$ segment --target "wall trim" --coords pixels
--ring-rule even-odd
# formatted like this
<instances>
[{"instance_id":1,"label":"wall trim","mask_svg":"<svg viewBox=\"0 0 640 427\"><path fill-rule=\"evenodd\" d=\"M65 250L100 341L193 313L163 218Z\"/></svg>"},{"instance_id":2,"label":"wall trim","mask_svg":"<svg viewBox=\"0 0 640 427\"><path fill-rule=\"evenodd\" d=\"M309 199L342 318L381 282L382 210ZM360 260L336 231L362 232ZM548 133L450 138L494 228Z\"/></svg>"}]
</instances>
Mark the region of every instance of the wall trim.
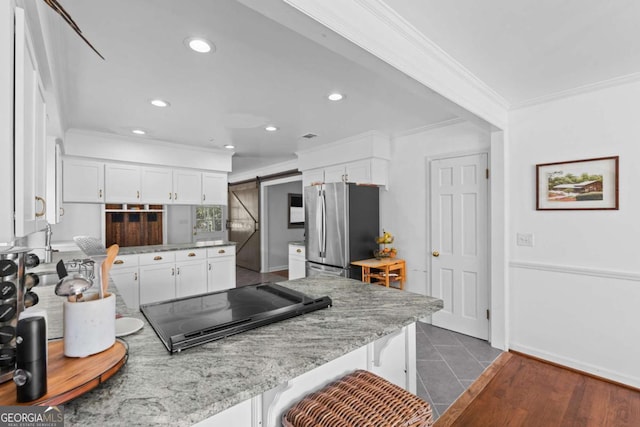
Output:
<instances>
[{"instance_id":1,"label":"wall trim","mask_svg":"<svg viewBox=\"0 0 640 427\"><path fill-rule=\"evenodd\" d=\"M515 351L570 368L581 371L591 375L604 378L604 379L613 381L636 388L640 388L640 378L636 377L630 377L619 372L604 368L588 363L554 353L545 351L537 348L528 346L512 341L510 343L510 349Z\"/></svg>"},{"instance_id":2,"label":"wall trim","mask_svg":"<svg viewBox=\"0 0 640 427\"><path fill-rule=\"evenodd\" d=\"M230 171L228 178L229 183L238 183L245 180L254 179L258 176L263 176L298 169L298 160L295 159L264 166L247 171L234 173Z\"/></svg>"},{"instance_id":3,"label":"wall trim","mask_svg":"<svg viewBox=\"0 0 640 427\"><path fill-rule=\"evenodd\" d=\"M509 262L509 266L513 268L529 269L562 273L569 274L590 276L617 279L621 280L640 281L640 273L631 272L616 270L600 269L596 269L578 266L572 266L524 261L513 260Z\"/></svg>"},{"instance_id":4,"label":"wall trim","mask_svg":"<svg viewBox=\"0 0 640 427\"><path fill-rule=\"evenodd\" d=\"M512 104L511 111L524 108L549 102L582 94L596 91L612 87L623 85L640 81L640 72L634 73L605 80L580 86L573 88L553 93L539 97Z\"/></svg>"},{"instance_id":5,"label":"wall trim","mask_svg":"<svg viewBox=\"0 0 640 427\"><path fill-rule=\"evenodd\" d=\"M416 134L423 133L438 129L456 125L467 122L467 120L460 118L453 118L447 120L411 129L406 130L396 133L392 135L393 140L404 137L409 136Z\"/></svg>"}]
</instances>

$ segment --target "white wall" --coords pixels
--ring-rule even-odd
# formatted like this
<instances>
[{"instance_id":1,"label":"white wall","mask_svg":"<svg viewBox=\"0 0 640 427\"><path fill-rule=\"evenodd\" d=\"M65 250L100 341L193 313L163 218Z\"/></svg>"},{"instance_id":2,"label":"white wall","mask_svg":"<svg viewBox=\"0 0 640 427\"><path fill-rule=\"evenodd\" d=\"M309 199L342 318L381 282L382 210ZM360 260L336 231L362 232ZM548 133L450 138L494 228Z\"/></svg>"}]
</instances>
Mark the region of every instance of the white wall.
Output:
<instances>
[{"instance_id":1,"label":"white wall","mask_svg":"<svg viewBox=\"0 0 640 427\"><path fill-rule=\"evenodd\" d=\"M467 122L442 127L418 132L395 138L392 144L391 162L388 191L381 190L380 224L382 228L392 233L395 237L393 246L398 249L398 257L404 259L407 265L407 280L405 289L417 293L428 295L428 260L430 251L427 247L428 242L427 205L427 161L429 157L441 155L445 153L455 153L477 151L489 151L490 135Z\"/></svg>"},{"instance_id":2,"label":"white wall","mask_svg":"<svg viewBox=\"0 0 640 427\"><path fill-rule=\"evenodd\" d=\"M276 271L288 268L288 243L291 241L304 241L304 228L288 228L288 193L295 193L302 194L302 180L280 184L266 187L265 195L266 195L267 220L266 224L267 230L267 265L262 267L266 271Z\"/></svg>"},{"instance_id":3,"label":"white wall","mask_svg":"<svg viewBox=\"0 0 640 427\"><path fill-rule=\"evenodd\" d=\"M640 145L640 82L603 89L514 111L510 114L509 143L511 249L510 276L510 347L563 364L635 386L640 388L640 341L637 333L640 322L640 252L638 241L640 234L640 200L638 196ZM620 155L620 209L616 211L535 211L535 164L582 159ZM534 233L534 247L519 247L515 245L516 232Z\"/></svg>"}]
</instances>

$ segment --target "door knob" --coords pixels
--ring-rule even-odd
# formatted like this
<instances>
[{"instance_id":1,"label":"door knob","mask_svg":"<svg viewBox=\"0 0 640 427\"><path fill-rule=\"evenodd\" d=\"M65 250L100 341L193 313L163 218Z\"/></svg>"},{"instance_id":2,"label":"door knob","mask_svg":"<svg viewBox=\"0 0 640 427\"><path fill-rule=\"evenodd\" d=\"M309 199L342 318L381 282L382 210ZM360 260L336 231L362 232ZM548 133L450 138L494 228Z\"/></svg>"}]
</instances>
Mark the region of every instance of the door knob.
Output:
<instances>
[{"instance_id":1,"label":"door knob","mask_svg":"<svg viewBox=\"0 0 640 427\"><path fill-rule=\"evenodd\" d=\"M440 253L438 251L434 250L432 253L433 256L435 257L439 257Z\"/></svg>"}]
</instances>

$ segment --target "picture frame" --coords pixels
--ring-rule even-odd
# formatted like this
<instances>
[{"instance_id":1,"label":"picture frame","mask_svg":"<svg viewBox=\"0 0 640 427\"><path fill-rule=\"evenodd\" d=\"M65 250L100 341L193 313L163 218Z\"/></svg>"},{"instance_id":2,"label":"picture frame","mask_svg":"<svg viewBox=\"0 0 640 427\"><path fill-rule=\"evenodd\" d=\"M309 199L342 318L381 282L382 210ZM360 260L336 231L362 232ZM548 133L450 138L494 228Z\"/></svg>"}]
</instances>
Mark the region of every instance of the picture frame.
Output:
<instances>
[{"instance_id":1,"label":"picture frame","mask_svg":"<svg viewBox=\"0 0 640 427\"><path fill-rule=\"evenodd\" d=\"M296 193L288 193L288 228L304 228L304 210L303 205L302 194Z\"/></svg>"},{"instance_id":2,"label":"picture frame","mask_svg":"<svg viewBox=\"0 0 640 427\"><path fill-rule=\"evenodd\" d=\"M618 174L619 156L605 157L540 164L536 164L536 210L619 210Z\"/></svg>"}]
</instances>

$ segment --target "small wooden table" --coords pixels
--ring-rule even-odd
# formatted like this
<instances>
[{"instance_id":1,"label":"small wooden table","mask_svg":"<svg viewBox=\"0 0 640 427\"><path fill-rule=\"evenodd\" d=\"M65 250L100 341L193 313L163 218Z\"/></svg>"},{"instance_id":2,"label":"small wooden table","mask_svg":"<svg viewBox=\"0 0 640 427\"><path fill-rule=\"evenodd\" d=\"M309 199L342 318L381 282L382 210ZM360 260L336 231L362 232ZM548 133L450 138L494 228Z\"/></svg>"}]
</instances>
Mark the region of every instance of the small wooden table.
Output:
<instances>
[{"instance_id":1,"label":"small wooden table","mask_svg":"<svg viewBox=\"0 0 640 427\"><path fill-rule=\"evenodd\" d=\"M350 264L362 267L362 280L366 283L382 284L390 288L390 281L399 281L399 289L403 290L406 277L406 265L404 260L393 258L372 258L353 262ZM370 269L374 269L373 273ZM373 278L375 281L371 282Z\"/></svg>"}]
</instances>

